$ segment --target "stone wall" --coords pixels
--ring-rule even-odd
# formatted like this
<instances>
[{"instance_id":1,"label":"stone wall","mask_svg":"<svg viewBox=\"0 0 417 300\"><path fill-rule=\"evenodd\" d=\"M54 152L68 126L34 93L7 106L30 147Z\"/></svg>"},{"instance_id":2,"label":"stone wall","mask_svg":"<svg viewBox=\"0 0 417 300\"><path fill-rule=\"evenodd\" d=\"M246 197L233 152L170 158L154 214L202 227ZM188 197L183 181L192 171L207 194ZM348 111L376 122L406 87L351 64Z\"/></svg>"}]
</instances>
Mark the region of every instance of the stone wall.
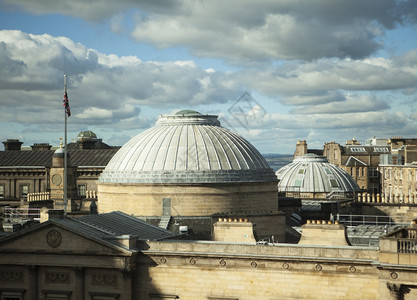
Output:
<instances>
[{"instance_id":1,"label":"stone wall","mask_svg":"<svg viewBox=\"0 0 417 300\"><path fill-rule=\"evenodd\" d=\"M252 243L256 243L253 231L253 227L252 223L248 222L248 219L241 218L233 220L225 218L221 218L219 221L214 224L213 233L213 241L227 241L231 242Z\"/></svg>"},{"instance_id":2,"label":"stone wall","mask_svg":"<svg viewBox=\"0 0 417 300\"><path fill-rule=\"evenodd\" d=\"M146 299L150 294L162 296L180 297L179 299L306 299L380 299L380 291L379 270L371 264L377 260L378 251L374 249L343 247L307 246L278 244L274 246L233 244L229 243L182 243L148 242L139 266L139 273L146 274L139 283L137 299Z\"/></svg>"},{"instance_id":3,"label":"stone wall","mask_svg":"<svg viewBox=\"0 0 417 300\"><path fill-rule=\"evenodd\" d=\"M278 195L276 182L268 183L244 183L212 184L124 184L98 183L98 208L100 213L104 213L114 211L121 211L140 216L162 216L164 207L164 199L170 198L169 214L176 216L208 216L214 213L223 212L249 211L270 210L278 210Z\"/></svg>"}]
</instances>

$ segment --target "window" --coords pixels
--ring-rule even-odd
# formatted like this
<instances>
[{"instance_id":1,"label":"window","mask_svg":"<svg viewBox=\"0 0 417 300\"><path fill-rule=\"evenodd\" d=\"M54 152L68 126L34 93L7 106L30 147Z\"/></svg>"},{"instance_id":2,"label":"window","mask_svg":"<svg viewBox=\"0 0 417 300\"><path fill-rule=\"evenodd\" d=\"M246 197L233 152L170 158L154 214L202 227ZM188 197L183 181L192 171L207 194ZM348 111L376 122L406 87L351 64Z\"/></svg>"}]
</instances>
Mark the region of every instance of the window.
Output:
<instances>
[{"instance_id":1,"label":"window","mask_svg":"<svg viewBox=\"0 0 417 300\"><path fill-rule=\"evenodd\" d=\"M81 185L77 185L78 195L80 197L84 197L86 196L86 192L87 188L86 184L79 184Z\"/></svg>"},{"instance_id":2,"label":"window","mask_svg":"<svg viewBox=\"0 0 417 300\"><path fill-rule=\"evenodd\" d=\"M23 292L15 292L7 291L9 292L3 291L5 292L0 292L0 300L22 300L23 298Z\"/></svg>"},{"instance_id":3,"label":"window","mask_svg":"<svg viewBox=\"0 0 417 300\"><path fill-rule=\"evenodd\" d=\"M71 292L59 291L44 291L43 294L43 299L48 300L69 300L71 296Z\"/></svg>"},{"instance_id":4,"label":"window","mask_svg":"<svg viewBox=\"0 0 417 300\"><path fill-rule=\"evenodd\" d=\"M306 169L299 169L298 172L298 174L304 174L305 170Z\"/></svg>"},{"instance_id":5,"label":"window","mask_svg":"<svg viewBox=\"0 0 417 300\"><path fill-rule=\"evenodd\" d=\"M22 184L21 187L21 194L20 192L21 198L27 198L28 193L29 189L29 185L25 184Z\"/></svg>"},{"instance_id":6,"label":"window","mask_svg":"<svg viewBox=\"0 0 417 300\"><path fill-rule=\"evenodd\" d=\"M0 199L4 199L4 185L0 184Z\"/></svg>"},{"instance_id":7,"label":"window","mask_svg":"<svg viewBox=\"0 0 417 300\"><path fill-rule=\"evenodd\" d=\"M378 171L376 167L370 167L369 170L369 177L372 178L378 178L379 176Z\"/></svg>"},{"instance_id":8,"label":"window","mask_svg":"<svg viewBox=\"0 0 417 300\"><path fill-rule=\"evenodd\" d=\"M365 148L363 147L350 147L349 149L353 152L365 152Z\"/></svg>"},{"instance_id":9,"label":"window","mask_svg":"<svg viewBox=\"0 0 417 300\"><path fill-rule=\"evenodd\" d=\"M332 188L336 188L339 187L339 186L336 180L334 179L330 179L330 183Z\"/></svg>"},{"instance_id":10,"label":"window","mask_svg":"<svg viewBox=\"0 0 417 300\"><path fill-rule=\"evenodd\" d=\"M374 147L374 151L377 152L382 152L387 153L389 152L389 148L387 147Z\"/></svg>"},{"instance_id":11,"label":"window","mask_svg":"<svg viewBox=\"0 0 417 300\"><path fill-rule=\"evenodd\" d=\"M95 293L90 293L91 299L94 300L115 300L119 299L119 294L113 294Z\"/></svg>"}]
</instances>

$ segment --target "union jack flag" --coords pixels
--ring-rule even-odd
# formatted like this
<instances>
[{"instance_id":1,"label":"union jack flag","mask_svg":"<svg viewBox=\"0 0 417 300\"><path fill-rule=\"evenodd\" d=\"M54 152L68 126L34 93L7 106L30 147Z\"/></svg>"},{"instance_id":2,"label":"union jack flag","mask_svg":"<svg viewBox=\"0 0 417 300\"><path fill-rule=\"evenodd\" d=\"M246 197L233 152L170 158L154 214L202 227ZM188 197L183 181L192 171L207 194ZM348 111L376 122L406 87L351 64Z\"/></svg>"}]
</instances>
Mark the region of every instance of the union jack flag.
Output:
<instances>
[{"instance_id":1,"label":"union jack flag","mask_svg":"<svg viewBox=\"0 0 417 300\"><path fill-rule=\"evenodd\" d=\"M65 111L69 118L71 115L71 114L68 98L67 91L65 90L63 101L63 106L65 107Z\"/></svg>"}]
</instances>

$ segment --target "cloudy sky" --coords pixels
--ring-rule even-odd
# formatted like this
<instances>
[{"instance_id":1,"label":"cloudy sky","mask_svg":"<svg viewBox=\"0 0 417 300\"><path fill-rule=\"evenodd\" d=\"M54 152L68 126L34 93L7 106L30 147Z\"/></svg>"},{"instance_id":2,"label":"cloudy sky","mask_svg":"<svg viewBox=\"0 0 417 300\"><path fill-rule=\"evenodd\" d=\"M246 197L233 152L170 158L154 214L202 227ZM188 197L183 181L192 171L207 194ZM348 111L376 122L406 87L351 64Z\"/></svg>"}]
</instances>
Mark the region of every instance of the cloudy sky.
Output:
<instances>
[{"instance_id":1,"label":"cloudy sky","mask_svg":"<svg viewBox=\"0 0 417 300\"><path fill-rule=\"evenodd\" d=\"M155 123L157 116L183 109L193 109L205 114L219 114L222 125L240 133L263 153L293 153L297 140L307 140L310 148L322 148L325 141L335 141L343 144L353 137L362 142L374 136L387 139L392 136L417 137L417 0L227 0L98 0L94 1L74 0L0 0L0 139L19 138L27 147L38 141L57 145L64 132L64 111L62 105L65 73L68 77L68 93L72 115L68 120L68 140L74 139L81 130L92 130L109 145L120 145Z\"/></svg>"}]
</instances>

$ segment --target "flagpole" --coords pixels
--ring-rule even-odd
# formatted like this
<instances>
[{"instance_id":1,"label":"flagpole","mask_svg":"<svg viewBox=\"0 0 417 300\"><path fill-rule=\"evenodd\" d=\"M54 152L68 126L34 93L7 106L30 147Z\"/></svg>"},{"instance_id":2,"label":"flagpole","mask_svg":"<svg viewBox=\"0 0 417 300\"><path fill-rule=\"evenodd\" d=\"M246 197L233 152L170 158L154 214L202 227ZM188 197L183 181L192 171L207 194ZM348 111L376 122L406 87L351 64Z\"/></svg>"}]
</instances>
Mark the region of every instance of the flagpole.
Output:
<instances>
[{"instance_id":1,"label":"flagpole","mask_svg":"<svg viewBox=\"0 0 417 300\"><path fill-rule=\"evenodd\" d=\"M67 112L64 108L65 121L65 125L64 142L64 216L68 215L67 214L67 116ZM64 82L65 94L67 90L67 75L64 75Z\"/></svg>"}]
</instances>

